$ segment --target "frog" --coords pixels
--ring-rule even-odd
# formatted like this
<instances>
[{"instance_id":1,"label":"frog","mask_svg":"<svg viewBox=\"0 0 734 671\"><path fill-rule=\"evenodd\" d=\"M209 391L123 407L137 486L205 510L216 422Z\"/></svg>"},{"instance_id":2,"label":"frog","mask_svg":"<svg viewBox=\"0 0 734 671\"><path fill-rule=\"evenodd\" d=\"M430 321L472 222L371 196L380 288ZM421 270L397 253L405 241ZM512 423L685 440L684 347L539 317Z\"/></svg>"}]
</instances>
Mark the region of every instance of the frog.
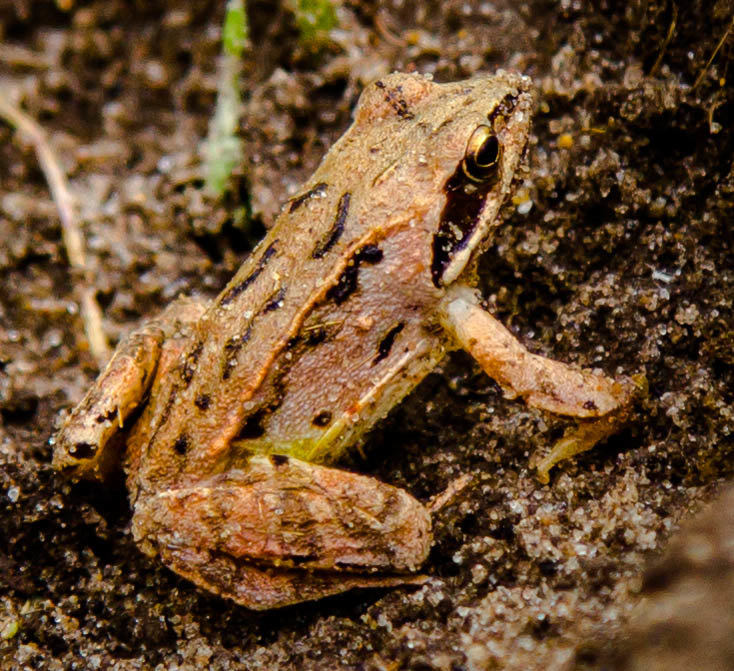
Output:
<instances>
[{"instance_id":1,"label":"frog","mask_svg":"<svg viewBox=\"0 0 734 671\"><path fill-rule=\"evenodd\" d=\"M541 482L555 463L592 447L627 421L636 386L629 377L615 378L531 353L484 305L478 286L477 260L492 243L502 208L511 202L526 168L535 94L528 76L501 70L458 82L438 83L425 74L391 73L364 87L348 129L331 147L310 179L285 203L274 224L213 301L182 297L122 341L89 392L69 414L54 440L53 466L74 479L104 480L122 463L132 511L132 537L140 549L195 585L253 610L277 608L361 588L419 583L432 541L431 510L405 490L334 465L347 450L363 444L368 431L453 350L465 349L510 398L520 398L531 407L571 417L576 423L537 466Z\"/></svg>"}]
</instances>

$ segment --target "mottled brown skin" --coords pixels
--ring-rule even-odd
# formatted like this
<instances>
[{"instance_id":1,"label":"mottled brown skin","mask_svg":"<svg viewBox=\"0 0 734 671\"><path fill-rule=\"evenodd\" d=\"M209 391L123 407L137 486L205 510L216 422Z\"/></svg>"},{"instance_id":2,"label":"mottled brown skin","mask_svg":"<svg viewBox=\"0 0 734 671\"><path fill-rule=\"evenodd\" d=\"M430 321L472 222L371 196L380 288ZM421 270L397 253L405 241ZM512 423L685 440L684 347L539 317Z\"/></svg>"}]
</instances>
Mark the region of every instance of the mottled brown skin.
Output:
<instances>
[{"instance_id":1,"label":"mottled brown skin","mask_svg":"<svg viewBox=\"0 0 734 671\"><path fill-rule=\"evenodd\" d=\"M287 203L272 229L216 300L206 307L189 300L176 302L157 322L121 345L85 400L72 413L57 439L55 465L77 477L101 478L115 442L109 440L137 406L143 406L127 437L124 459L133 509L133 534L140 547L195 583L252 608L272 608L364 586L412 582L432 543L428 511L407 493L377 480L321 465L336 459L421 380L451 348L465 347L510 394L522 396L529 404L592 421L554 455L556 460L587 447L617 428L632 399L632 386L532 355L483 309L474 290L474 261L490 240L500 207L509 197L527 145L532 101L528 79L501 71L494 76L441 85L419 75L393 74L369 86L360 98L352 126L332 148L299 194Z\"/></svg>"}]
</instances>

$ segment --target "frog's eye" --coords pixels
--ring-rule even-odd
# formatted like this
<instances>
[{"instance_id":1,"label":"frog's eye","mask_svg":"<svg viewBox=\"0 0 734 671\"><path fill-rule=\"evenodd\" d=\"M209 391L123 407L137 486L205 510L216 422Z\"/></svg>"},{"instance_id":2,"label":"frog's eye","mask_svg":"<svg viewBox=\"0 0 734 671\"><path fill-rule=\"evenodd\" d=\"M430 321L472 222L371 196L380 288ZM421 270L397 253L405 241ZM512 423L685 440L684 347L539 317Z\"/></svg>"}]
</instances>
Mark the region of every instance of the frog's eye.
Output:
<instances>
[{"instance_id":1,"label":"frog's eye","mask_svg":"<svg viewBox=\"0 0 734 671\"><path fill-rule=\"evenodd\" d=\"M501 146L496 136L488 125L480 125L474 131L469 139L464 157L462 161L462 169L465 175L470 179L477 182L485 181L494 173L498 166L501 155Z\"/></svg>"}]
</instances>

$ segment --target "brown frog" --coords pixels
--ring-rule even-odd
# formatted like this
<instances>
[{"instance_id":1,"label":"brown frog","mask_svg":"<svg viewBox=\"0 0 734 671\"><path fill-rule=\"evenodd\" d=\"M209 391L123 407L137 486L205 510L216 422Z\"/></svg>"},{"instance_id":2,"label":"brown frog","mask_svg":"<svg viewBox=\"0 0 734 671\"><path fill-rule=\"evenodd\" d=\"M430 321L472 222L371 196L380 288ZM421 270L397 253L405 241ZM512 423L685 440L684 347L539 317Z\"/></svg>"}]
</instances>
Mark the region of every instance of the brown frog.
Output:
<instances>
[{"instance_id":1,"label":"brown frog","mask_svg":"<svg viewBox=\"0 0 734 671\"><path fill-rule=\"evenodd\" d=\"M111 464L123 458L133 511L132 534L142 550L204 588L254 609L272 608L365 586L385 586L413 581L432 544L429 511L406 492L372 478L328 467L408 393L452 349L464 347L507 392L538 408L579 418L578 425L538 467L543 480L554 462L588 448L617 429L628 413L635 386L531 354L481 306L475 287L477 256L490 244L501 206L509 199L527 147L533 101L529 78L503 71L458 83L436 84L427 76L395 73L373 83L363 91L350 129L336 142L300 193L288 202L268 234L213 303L179 299L158 318L123 342L84 400L70 414L55 443L54 465L74 476L102 479Z\"/></svg>"}]
</instances>

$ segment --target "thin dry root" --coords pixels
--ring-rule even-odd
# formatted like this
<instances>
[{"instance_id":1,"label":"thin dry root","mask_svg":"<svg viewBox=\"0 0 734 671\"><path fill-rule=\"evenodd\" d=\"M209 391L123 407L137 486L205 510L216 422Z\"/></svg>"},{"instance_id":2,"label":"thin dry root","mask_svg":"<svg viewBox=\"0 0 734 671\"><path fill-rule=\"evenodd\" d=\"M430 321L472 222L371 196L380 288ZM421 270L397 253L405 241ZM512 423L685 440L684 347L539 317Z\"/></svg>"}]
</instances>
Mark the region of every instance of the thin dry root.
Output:
<instances>
[{"instance_id":1,"label":"thin dry root","mask_svg":"<svg viewBox=\"0 0 734 671\"><path fill-rule=\"evenodd\" d=\"M0 117L27 137L34 147L40 165L59 213L62 229L62 236L70 263L77 275L80 285L78 290L80 310L91 351L97 362L101 365L109 358L110 351L102 325L102 314L95 298L95 293L86 261L84 239L79 227L73 198L69 189L66 176L41 127L17 106L10 102L7 96L0 99Z\"/></svg>"},{"instance_id":2,"label":"thin dry root","mask_svg":"<svg viewBox=\"0 0 734 671\"><path fill-rule=\"evenodd\" d=\"M430 514L434 515L448 505L452 504L458 496L474 479L473 475L467 474L463 474L450 482L446 488L441 492L434 496L426 506Z\"/></svg>"}]
</instances>

